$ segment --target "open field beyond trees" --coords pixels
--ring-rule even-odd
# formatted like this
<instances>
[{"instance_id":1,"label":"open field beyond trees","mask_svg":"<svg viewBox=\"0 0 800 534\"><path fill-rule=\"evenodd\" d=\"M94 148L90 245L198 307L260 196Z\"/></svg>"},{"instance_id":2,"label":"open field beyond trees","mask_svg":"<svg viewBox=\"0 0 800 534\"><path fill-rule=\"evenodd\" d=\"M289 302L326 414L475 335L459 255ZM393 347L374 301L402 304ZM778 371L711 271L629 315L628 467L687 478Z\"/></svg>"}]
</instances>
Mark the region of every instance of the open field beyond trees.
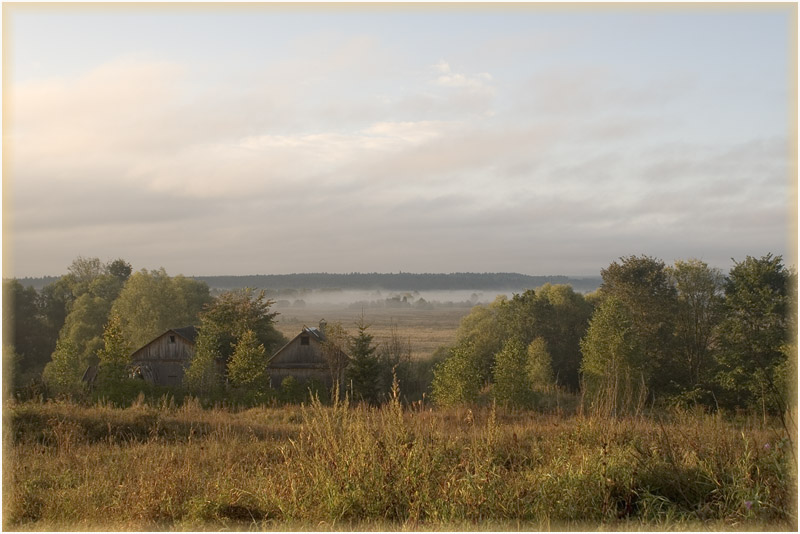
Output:
<instances>
[{"instance_id":1,"label":"open field beyond trees","mask_svg":"<svg viewBox=\"0 0 800 534\"><path fill-rule=\"evenodd\" d=\"M3 528L7 530L106 530L220 529L243 530L367 530L426 529L547 530L796 530L796 459L782 426L756 418L731 421L719 415L683 412L615 420L486 408L429 409L419 405L405 409L395 400L378 409L344 404L253 408L239 412L202 408L190 399L180 407L164 399L159 407L140 402L124 409L59 402L7 404L4 411Z\"/></svg>"},{"instance_id":2,"label":"open field beyond trees","mask_svg":"<svg viewBox=\"0 0 800 534\"><path fill-rule=\"evenodd\" d=\"M370 308L363 311L364 321L370 325L369 331L377 343L390 338L392 325L396 326L398 336L402 339L410 342L413 359L425 359L431 356L437 348L450 345L456 340L456 334L461 318L468 314L471 309L468 305L458 307L437 307L428 310L412 309ZM361 318L362 310L345 305L329 304L310 304L302 309L277 309L280 313L275 322L276 329L289 339L300 333L303 326L315 327L322 318L329 322L337 322L349 330L354 330L353 326Z\"/></svg>"}]
</instances>

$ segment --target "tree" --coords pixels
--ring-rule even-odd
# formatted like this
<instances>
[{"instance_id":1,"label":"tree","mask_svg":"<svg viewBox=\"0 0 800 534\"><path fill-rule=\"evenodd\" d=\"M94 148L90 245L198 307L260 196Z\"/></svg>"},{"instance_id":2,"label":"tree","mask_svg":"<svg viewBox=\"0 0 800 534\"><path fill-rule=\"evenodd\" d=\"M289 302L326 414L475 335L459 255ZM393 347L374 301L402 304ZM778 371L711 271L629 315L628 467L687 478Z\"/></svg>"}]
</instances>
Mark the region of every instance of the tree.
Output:
<instances>
[{"instance_id":1,"label":"tree","mask_svg":"<svg viewBox=\"0 0 800 534\"><path fill-rule=\"evenodd\" d=\"M494 378L493 370L496 357L509 340L517 340L526 348L535 338L542 338L547 345L556 384L576 391L579 387L579 373L581 357L580 341L586 331L593 307L582 295L574 292L570 286L546 284L537 290L527 290L508 299L503 296L499 297L489 306L476 306L462 321L457 334L457 346L469 345L474 352L482 382L489 382Z\"/></svg>"},{"instance_id":2,"label":"tree","mask_svg":"<svg viewBox=\"0 0 800 534\"><path fill-rule=\"evenodd\" d=\"M132 272L132 265L120 258L109 263L105 267L105 272L115 277L123 283L127 281Z\"/></svg>"},{"instance_id":3,"label":"tree","mask_svg":"<svg viewBox=\"0 0 800 534\"><path fill-rule=\"evenodd\" d=\"M586 333L593 310L593 305L568 285L560 284L556 285L546 284L538 289L536 297L547 302L548 306L542 308L547 312L539 320L544 324L539 337L546 348L552 370L552 379L554 383L577 392L580 384L579 374L581 359L580 340ZM534 337L527 342L532 343L538 338Z\"/></svg>"},{"instance_id":4,"label":"tree","mask_svg":"<svg viewBox=\"0 0 800 534\"><path fill-rule=\"evenodd\" d=\"M504 302L499 316L501 324L504 330L505 340L515 338L525 345L537 337L544 336L549 337L553 326L551 319L554 315L553 307L547 298L543 298L534 289L529 289L520 294L514 294L512 299Z\"/></svg>"},{"instance_id":5,"label":"tree","mask_svg":"<svg viewBox=\"0 0 800 534\"><path fill-rule=\"evenodd\" d=\"M168 329L197 324L200 313L205 305L212 301L207 284L182 277L171 277L162 269L149 271L143 269L130 276L112 306L112 312L122 318L122 328L129 343L134 347L140 347Z\"/></svg>"},{"instance_id":6,"label":"tree","mask_svg":"<svg viewBox=\"0 0 800 534\"><path fill-rule=\"evenodd\" d=\"M126 264L123 260L116 260L109 265L105 265L97 258L89 258L77 257L68 269L68 274L63 276L61 282L71 294L67 304L67 314L64 319L64 323L59 333L59 338L69 340L77 349L83 359L90 363L96 363L96 353L102 346L103 330L108 321L113 302L119 294L125 282L123 278ZM114 275L108 272L113 264ZM54 308L55 316L59 311Z\"/></svg>"},{"instance_id":7,"label":"tree","mask_svg":"<svg viewBox=\"0 0 800 534\"><path fill-rule=\"evenodd\" d=\"M450 350L449 357L435 366L433 373L432 392L434 401L441 406L448 406L466 403L471 403L476 401L480 392L482 382L480 364L476 353L470 345L460 345Z\"/></svg>"},{"instance_id":8,"label":"tree","mask_svg":"<svg viewBox=\"0 0 800 534\"><path fill-rule=\"evenodd\" d=\"M630 320L631 335L634 336L643 356L644 368L648 377L648 388L656 395L674 393L682 390L686 386L675 379L681 376L680 367L674 355L674 321L677 305L677 289L671 284L664 262L644 255L639 257L635 256L623 257L620 263L614 262L601 272L603 281L600 289L603 299L614 297L620 305L625 306Z\"/></svg>"},{"instance_id":9,"label":"tree","mask_svg":"<svg viewBox=\"0 0 800 534\"><path fill-rule=\"evenodd\" d=\"M426 387L419 384L419 377L412 376L412 349L410 339L404 339L399 335L397 323L391 321L389 337L380 343L377 351L380 370L379 383L380 395L388 397L391 391L393 381L396 377L404 394L421 391Z\"/></svg>"},{"instance_id":10,"label":"tree","mask_svg":"<svg viewBox=\"0 0 800 534\"><path fill-rule=\"evenodd\" d=\"M70 340L58 340L50 361L46 366L43 373L43 380L50 391L55 394L70 395L75 394L81 391L81 379L86 369L86 364L76 346Z\"/></svg>"},{"instance_id":11,"label":"tree","mask_svg":"<svg viewBox=\"0 0 800 534\"><path fill-rule=\"evenodd\" d=\"M552 359L545 340L540 337L534 339L527 347L526 375L531 388L535 391L540 392L544 392L556 385L552 365Z\"/></svg>"},{"instance_id":12,"label":"tree","mask_svg":"<svg viewBox=\"0 0 800 534\"><path fill-rule=\"evenodd\" d=\"M676 350L682 361L681 371L687 376L683 381L687 387L693 389L710 385L713 362L712 350L718 325L722 317L723 289L725 278L719 269L711 268L704 262L694 259L684 261L676 261L673 267L667 269L671 282L677 290L677 310L675 323L677 343Z\"/></svg>"},{"instance_id":13,"label":"tree","mask_svg":"<svg viewBox=\"0 0 800 534\"><path fill-rule=\"evenodd\" d=\"M112 315L103 331L103 347L98 351L97 355L100 361L97 366L97 386L96 393L105 398L117 402L130 401L132 392L128 386L135 385L130 377L130 366L131 348L124 336L119 316Z\"/></svg>"},{"instance_id":14,"label":"tree","mask_svg":"<svg viewBox=\"0 0 800 534\"><path fill-rule=\"evenodd\" d=\"M39 294L38 307L40 311L44 329L42 333L43 342L47 347L48 357L54 350L60 332L63 327L70 308L74 299L67 277L62 277L54 282L43 287Z\"/></svg>"},{"instance_id":15,"label":"tree","mask_svg":"<svg viewBox=\"0 0 800 534\"><path fill-rule=\"evenodd\" d=\"M105 269L103 264L98 257L86 258L79 256L73 260L67 270L74 286L79 286L82 284L87 286L74 291L77 293L85 293L88 289L88 285L95 279L104 274Z\"/></svg>"},{"instance_id":16,"label":"tree","mask_svg":"<svg viewBox=\"0 0 800 534\"><path fill-rule=\"evenodd\" d=\"M528 363L528 356L525 345L517 339L513 338L506 342L502 350L496 355L493 370L494 379L492 390L495 400L501 405L517 407L527 407L533 404L534 397L527 371Z\"/></svg>"},{"instance_id":17,"label":"tree","mask_svg":"<svg viewBox=\"0 0 800 534\"><path fill-rule=\"evenodd\" d=\"M219 351L217 340L210 330L206 331L200 329L195 344L195 353L184 375L184 383L189 391L194 394L208 396L218 393L224 384L219 362L225 362Z\"/></svg>"},{"instance_id":18,"label":"tree","mask_svg":"<svg viewBox=\"0 0 800 534\"><path fill-rule=\"evenodd\" d=\"M40 377L54 347L50 347L47 328L38 306L39 300L36 290L32 287L24 288L17 279L3 281L3 345L8 355L7 384L13 388L18 388Z\"/></svg>"},{"instance_id":19,"label":"tree","mask_svg":"<svg viewBox=\"0 0 800 534\"><path fill-rule=\"evenodd\" d=\"M248 331L252 332L258 345L262 345L266 354L272 354L274 350L286 341L283 335L274 328L274 320L278 313L269 311L273 302L267 298L263 290L255 294L253 289L247 288L223 293L200 314L200 322L194 357L186 373L186 383L194 392L205 393L214 391L224 380L222 375L227 369L227 365L240 341Z\"/></svg>"},{"instance_id":20,"label":"tree","mask_svg":"<svg viewBox=\"0 0 800 534\"><path fill-rule=\"evenodd\" d=\"M456 336L456 345L462 347L469 347L476 360L478 366L481 382L487 382L490 378L495 354L500 351L508 335L501 318L506 311L507 298L501 294L491 303L486 306L479 305L472 308L469 314L462 318Z\"/></svg>"},{"instance_id":21,"label":"tree","mask_svg":"<svg viewBox=\"0 0 800 534\"><path fill-rule=\"evenodd\" d=\"M581 342L583 357L581 368L584 382L584 392L595 414L605 416L614 416L634 412L640 405L644 398L644 383L646 383L645 357L630 309L617 296L610 296L605 299L595 311L585 337Z\"/></svg>"},{"instance_id":22,"label":"tree","mask_svg":"<svg viewBox=\"0 0 800 534\"><path fill-rule=\"evenodd\" d=\"M107 321L112 302L86 292L75 300L67 317L60 333L60 338L70 341L77 349L87 363L96 363L96 354L102 347L102 340L103 326Z\"/></svg>"},{"instance_id":23,"label":"tree","mask_svg":"<svg viewBox=\"0 0 800 534\"><path fill-rule=\"evenodd\" d=\"M348 334L339 322L326 323L323 333L324 339L322 346L322 354L327 363L330 372L332 393L341 390L342 381L344 377L345 370L349 362L349 358L347 352L350 338Z\"/></svg>"},{"instance_id":24,"label":"tree","mask_svg":"<svg viewBox=\"0 0 800 534\"><path fill-rule=\"evenodd\" d=\"M227 365L229 383L233 386L256 391L265 391L269 386L269 376L267 372L267 355L264 345L258 342L256 334L251 330L246 330L239 339L236 344L232 355Z\"/></svg>"},{"instance_id":25,"label":"tree","mask_svg":"<svg viewBox=\"0 0 800 534\"><path fill-rule=\"evenodd\" d=\"M363 401L373 405L378 403L378 399L380 388L379 380L380 374L380 364L376 354L376 347L372 344L373 336L367 332L369 325L365 323L363 315L356 324L357 334L351 338L349 346L349 361L346 371L346 376L351 386L351 391L354 399Z\"/></svg>"},{"instance_id":26,"label":"tree","mask_svg":"<svg viewBox=\"0 0 800 534\"><path fill-rule=\"evenodd\" d=\"M777 374L787 361L786 346L790 341L790 284L794 281L782 262L782 257L769 254L758 259L748 256L741 262L734 262L725 285L724 318L720 326L720 348L717 358L720 369L716 379L723 390L723 404L730 406L770 409L782 412L786 406L786 391L779 387L781 381Z\"/></svg>"},{"instance_id":27,"label":"tree","mask_svg":"<svg viewBox=\"0 0 800 534\"><path fill-rule=\"evenodd\" d=\"M97 379L100 391L107 394L112 393L121 387L128 377L131 352L131 348L123 334L120 318L113 314L104 329L102 349L98 351L99 361Z\"/></svg>"}]
</instances>

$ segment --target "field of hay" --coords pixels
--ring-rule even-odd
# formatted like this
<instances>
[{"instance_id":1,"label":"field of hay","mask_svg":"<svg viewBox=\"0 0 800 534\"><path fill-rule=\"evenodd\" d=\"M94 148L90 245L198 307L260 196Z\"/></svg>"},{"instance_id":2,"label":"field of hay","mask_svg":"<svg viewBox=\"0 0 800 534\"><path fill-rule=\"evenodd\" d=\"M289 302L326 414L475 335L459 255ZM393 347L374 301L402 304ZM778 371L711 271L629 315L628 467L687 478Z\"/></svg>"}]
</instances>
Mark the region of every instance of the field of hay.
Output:
<instances>
[{"instance_id":1,"label":"field of hay","mask_svg":"<svg viewBox=\"0 0 800 534\"><path fill-rule=\"evenodd\" d=\"M650 530L797 530L795 445L777 422L765 424L758 417L733 420L700 413L677 412L656 417L611 420L484 408L437 410L424 406L404 407L394 400L380 409L349 405L205 410L191 400L179 407L165 399L156 407L139 402L126 409L50 402L4 406L3 523L4 530Z\"/></svg>"},{"instance_id":2,"label":"field of hay","mask_svg":"<svg viewBox=\"0 0 800 534\"><path fill-rule=\"evenodd\" d=\"M404 340L408 340L411 345L413 359L424 359L430 357L438 347L450 344L454 341L459 322L472 309L468 306L436 307L432 309L397 308L363 308L363 315L366 323L370 325L368 332L373 336L376 344L390 337L392 325L396 325L398 335ZM331 304L311 303L302 308L275 308L280 314L276 319L276 328L290 340L300 332L303 326L317 327L321 319L331 322L340 322L344 328L352 333L356 332L354 325L361 317L362 309L344 304Z\"/></svg>"}]
</instances>

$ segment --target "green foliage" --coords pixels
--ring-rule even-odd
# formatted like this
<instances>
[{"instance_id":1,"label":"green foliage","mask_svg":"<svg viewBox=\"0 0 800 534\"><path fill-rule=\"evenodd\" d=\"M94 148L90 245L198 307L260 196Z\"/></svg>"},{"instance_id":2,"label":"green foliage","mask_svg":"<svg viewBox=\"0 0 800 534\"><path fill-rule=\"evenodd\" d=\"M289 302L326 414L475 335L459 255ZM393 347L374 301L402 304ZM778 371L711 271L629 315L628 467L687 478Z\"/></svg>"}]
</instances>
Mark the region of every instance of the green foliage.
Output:
<instances>
[{"instance_id":1,"label":"green foliage","mask_svg":"<svg viewBox=\"0 0 800 534\"><path fill-rule=\"evenodd\" d=\"M60 334L60 337L73 343L85 359L94 363L97 351L101 349L103 327L107 320L111 307L111 302L98 296L94 296L90 293L85 293L76 299L73 303Z\"/></svg>"},{"instance_id":2,"label":"green foliage","mask_svg":"<svg viewBox=\"0 0 800 534\"><path fill-rule=\"evenodd\" d=\"M280 388L279 397L282 402L289 404L298 404L302 402L306 399L306 391L302 384L293 376L287 376L281 381Z\"/></svg>"},{"instance_id":3,"label":"green foliage","mask_svg":"<svg viewBox=\"0 0 800 534\"><path fill-rule=\"evenodd\" d=\"M494 355L500 351L509 334L503 323L502 316L506 310L507 299L504 295L500 295L486 307L481 305L473 307L469 314L462 319L457 334L457 344L463 346L470 346L479 367L480 383L490 379Z\"/></svg>"},{"instance_id":4,"label":"green foliage","mask_svg":"<svg viewBox=\"0 0 800 534\"><path fill-rule=\"evenodd\" d=\"M99 361L98 372L103 381L113 384L122 381L128 374L128 367L130 363L131 347L123 334L120 317L112 315L104 330L103 339L103 347L98 353Z\"/></svg>"},{"instance_id":5,"label":"green foliage","mask_svg":"<svg viewBox=\"0 0 800 534\"><path fill-rule=\"evenodd\" d=\"M540 319L545 325L540 337L546 345L549 355L554 379L558 385L577 392L579 385L579 372L581 359L580 342L586 331L593 311L593 306L583 295L575 292L569 285L554 285L546 284L537 290L537 298L545 301L548 305L545 309L549 312ZM537 336L526 341L535 341Z\"/></svg>"},{"instance_id":6,"label":"green foliage","mask_svg":"<svg viewBox=\"0 0 800 534\"><path fill-rule=\"evenodd\" d=\"M376 347L372 344L373 336L367 332L369 325L365 323L364 318L362 317L356 324L357 334L351 338L349 350L349 361L346 371L346 375L353 399L357 401L363 401L373 405L377 404L380 390L379 380L381 371L379 359L376 354Z\"/></svg>"},{"instance_id":7,"label":"green foliage","mask_svg":"<svg viewBox=\"0 0 800 534\"><path fill-rule=\"evenodd\" d=\"M279 314L269 311L273 301L267 299L264 290L256 293L250 288L223 293L201 313L194 357L185 375L185 382L189 390L197 394L208 395L219 391L230 362L238 345L245 336L252 339L240 349L248 355L238 372L245 373L247 368L256 373L252 360L258 359L257 353L261 350L266 355L271 355L275 349L285 342L285 337L274 328L274 318ZM243 374L239 374L236 379L240 385L245 378Z\"/></svg>"},{"instance_id":8,"label":"green foliage","mask_svg":"<svg viewBox=\"0 0 800 534\"><path fill-rule=\"evenodd\" d=\"M109 263L105 267L105 271L109 274L115 277L122 282L126 282L132 273L132 269L131 264L120 258Z\"/></svg>"},{"instance_id":9,"label":"green foliage","mask_svg":"<svg viewBox=\"0 0 800 534\"><path fill-rule=\"evenodd\" d=\"M533 405L534 395L528 375L528 356L525 345L519 340L512 339L505 343L504 347L495 357L495 364L493 370L494 381L492 387L493 398L502 406L515 407L529 407Z\"/></svg>"},{"instance_id":10,"label":"green foliage","mask_svg":"<svg viewBox=\"0 0 800 534\"><path fill-rule=\"evenodd\" d=\"M64 339L57 342L55 350L52 355L51 360L46 366L43 373L43 379L50 392L56 395L74 395L79 393L83 390L81 379L88 366L87 360L83 358L76 346L69 340Z\"/></svg>"},{"instance_id":11,"label":"green foliage","mask_svg":"<svg viewBox=\"0 0 800 534\"><path fill-rule=\"evenodd\" d=\"M126 337L133 347L141 347L170 328L178 328L198 323L199 315L205 305L211 302L208 286L204 283L195 281L181 276L171 277L162 269L149 271L143 269L130 276L113 304L112 313L119 315L122 320L122 327Z\"/></svg>"},{"instance_id":12,"label":"green foliage","mask_svg":"<svg viewBox=\"0 0 800 534\"><path fill-rule=\"evenodd\" d=\"M717 326L722 318L723 288L725 277L718 269L711 268L704 262L694 259L686 261L677 260L673 267L667 269L671 282L677 290L677 309L675 325L676 345L676 359L675 374L687 389L702 387L707 390L713 377L713 357L712 350L716 340Z\"/></svg>"},{"instance_id":13,"label":"green foliage","mask_svg":"<svg viewBox=\"0 0 800 534\"><path fill-rule=\"evenodd\" d=\"M441 406L450 406L465 403L473 403L478 399L481 385L481 371L479 359L471 345L452 348L448 357L434 368L433 372L432 393L434 401Z\"/></svg>"},{"instance_id":14,"label":"green foliage","mask_svg":"<svg viewBox=\"0 0 800 534\"><path fill-rule=\"evenodd\" d=\"M83 358L92 363L96 363L96 355L103 345L103 330L108 321L113 303L119 294L125 282L126 272L130 266L122 260L116 260L109 264L104 264L97 258L89 258L77 257L68 269L68 274L63 277L50 293L53 298L51 310L54 317L58 317L60 311L59 304L66 301L66 314L63 325L59 333L59 338L67 340L75 346ZM63 290L68 291L71 295L64 299Z\"/></svg>"},{"instance_id":15,"label":"green foliage","mask_svg":"<svg viewBox=\"0 0 800 534\"><path fill-rule=\"evenodd\" d=\"M722 389L723 405L743 407L761 407L782 412L786 407L787 392L782 388L782 382L776 374L787 360L785 346L790 340L790 284L794 281L782 262L782 257L769 254L760 258L747 257L743 262L736 262L730 272L726 283L724 304L725 316L720 326L720 350L717 357L720 368L717 379Z\"/></svg>"},{"instance_id":16,"label":"green foliage","mask_svg":"<svg viewBox=\"0 0 800 534\"><path fill-rule=\"evenodd\" d=\"M267 389L269 384L269 377L267 373L267 360L268 356L263 345L259 343L255 333L251 330L247 330L239 339L236 344L233 353L227 364L228 380L232 386L237 387L262 391Z\"/></svg>"},{"instance_id":17,"label":"green foliage","mask_svg":"<svg viewBox=\"0 0 800 534\"><path fill-rule=\"evenodd\" d=\"M212 333L201 328L198 333L195 346L195 353L184 375L184 384L191 393L205 397L216 396L220 393L223 385L223 379L220 368L224 359L220 353L217 340Z\"/></svg>"},{"instance_id":18,"label":"green foliage","mask_svg":"<svg viewBox=\"0 0 800 534\"><path fill-rule=\"evenodd\" d=\"M48 344L48 356L55 348L55 343L64 324L70 307L74 297L70 288L67 277L62 277L57 280L43 287L39 294L39 307L44 326L43 335L46 339Z\"/></svg>"},{"instance_id":19,"label":"green foliage","mask_svg":"<svg viewBox=\"0 0 800 534\"><path fill-rule=\"evenodd\" d=\"M54 347L54 338L51 345L46 322L40 311L38 294L33 287L24 288L17 279L3 280L3 340L4 352L15 356L7 359L4 369L5 387L10 387L12 391L16 391L40 377Z\"/></svg>"},{"instance_id":20,"label":"green foliage","mask_svg":"<svg viewBox=\"0 0 800 534\"><path fill-rule=\"evenodd\" d=\"M674 335L677 306L677 290L672 284L663 261L645 255L622 257L620 263L614 262L601 272L603 280L600 290L604 298L614 297L627 309L630 322L631 336L635 338L642 356L642 369L647 377L647 387L656 395L675 393L681 389L682 366L676 365Z\"/></svg>"},{"instance_id":21,"label":"green foliage","mask_svg":"<svg viewBox=\"0 0 800 534\"><path fill-rule=\"evenodd\" d=\"M226 292L218 296L200 315L201 322L200 331L205 331L215 342L219 354L226 362L232 354L233 349L240 338L249 330L254 333L260 344L264 345L266 352L271 353L287 341L274 327L274 321L278 313L269 311L274 301L267 299L266 294L263 290L256 293L252 288L245 289Z\"/></svg>"},{"instance_id":22,"label":"green foliage","mask_svg":"<svg viewBox=\"0 0 800 534\"><path fill-rule=\"evenodd\" d=\"M536 339L541 338L546 345L549 355L549 365L552 371L552 384L574 390L579 388L579 371L581 358L580 341L586 330L593 306L569 286L547 284L537 290L528 290L509 299L501 296L488 306L476 306L462 321L457 334L457 346L469 345L478 369L478 386L493 379L497 356L509 341L514 340L526 347Z\"/></svg>"},{"instance_id":23,"label":"green foliage","mask_svg":"<svg viewBox=\"0 0 800 534\"><path fill-rule=\"evenodd\" d=\"M528 345L527 350L526 374L530 385L534 391L543 392L550 390L555 386L555 380L552 367L552 359L548 350L546 341L542 338L536 338Z\"/></svg>"},{"instance_id":24,"label":"green foliage","mask_svg":"<svg viewBox=\"0 0 800 534\"><path fill-rule=\"evenodd\" d=\"M584 392L594 414L605 416L615 416L633 413L640 408L644 393L643 383L646 379L645 358L630 310L619 297L609 296L603 301L594 313L585 337L581 342L581 348L583 352L582 370L584 382Z\"/></svg>"},{"instance_id":25,"label":"green foliage","mask_svg":"<svg viewBox=\"0 0 800 534\"><path fill-rule=\"evenodd\" d=\"M103 398L117 405L128 405L139 392L139 386L144 383L130 378L130 358L132 350L123 333L121 321L118 316L112 315L104 329L102 349L98 351L99 361L96 380L96 387L93 393L96 398Z\"/></svg>"}]
</instances>

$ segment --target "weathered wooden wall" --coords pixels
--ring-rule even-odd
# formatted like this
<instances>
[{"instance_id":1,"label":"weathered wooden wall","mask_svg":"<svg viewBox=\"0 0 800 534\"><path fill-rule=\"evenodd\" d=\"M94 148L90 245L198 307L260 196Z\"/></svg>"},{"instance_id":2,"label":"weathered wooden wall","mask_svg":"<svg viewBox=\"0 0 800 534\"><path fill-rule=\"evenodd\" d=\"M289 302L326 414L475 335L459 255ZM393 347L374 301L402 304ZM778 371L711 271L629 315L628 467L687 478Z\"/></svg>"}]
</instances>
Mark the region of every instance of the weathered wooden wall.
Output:
<instances>
[{"instance_id":1,"label":"weathered wooden wall","mask_svg":"<svg viewBox=\"0 0 800 534\"><path fill-rule=\"evenodd\" d=\"M314 335L303 333L295 338L275 355L268 365L268 371L272 388L280 388L281 383L286 377L292 376L303 383L313 379L318 380L329 388L332 382L328 365L322 353L322 345ZM308 345L302 345L302 339L305 335L309 341Z\"/></svg>"},{"instance_id":2,"label":"weathered wooden wall","mask_svg":"<svg viewBox=\"0 0 800 534\"><path fill-rule=\"evenodd\" d=\"M188 366L194 354L194 345L179 335L167 332L133 354L131 359L134 365L147 365L153 373L154 383L158 385L171 386L181 386L185 370ZM174 336L174 342L170 341L170 336Z\"/></svg>"}]
</instances>

